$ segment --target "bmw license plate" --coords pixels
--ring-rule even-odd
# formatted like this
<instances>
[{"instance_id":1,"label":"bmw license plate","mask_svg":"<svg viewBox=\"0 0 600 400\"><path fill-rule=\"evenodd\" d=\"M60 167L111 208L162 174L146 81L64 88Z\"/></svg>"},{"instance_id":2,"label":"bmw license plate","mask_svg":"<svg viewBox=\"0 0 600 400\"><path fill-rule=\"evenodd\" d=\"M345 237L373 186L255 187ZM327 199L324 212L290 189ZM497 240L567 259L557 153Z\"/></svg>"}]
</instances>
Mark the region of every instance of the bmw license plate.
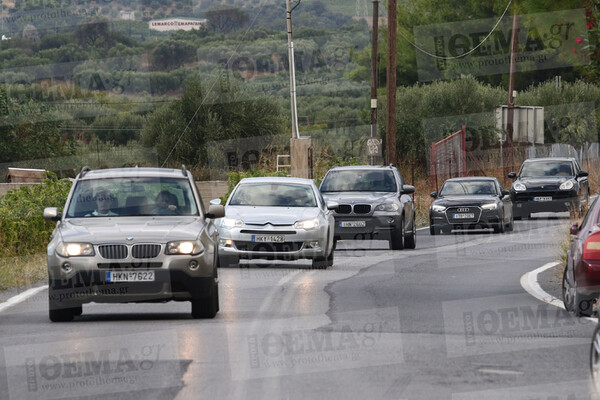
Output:
<instances>
[{"instance_id":1,"label":"bmw license plate","mask_svg":"<svg viewBox=\"0 0 600 400\"><path fill-rule=\"evenodd\" d=\"M453 219L471 219L475 217L474 213L457 213L453 214Z\"/></svg>"},{"instance_id":2,"label":"bmw license plate","mask_svg":"<svg viewBox=\"0 0 600 400\"><path fill-rule=\"evenodd\" d=\"M552 201L552 197L550 196L538 196L533 198L534 201L543 202L547 202Z\"/></svg>"},{"instance_id":3,"label":"bmw license plate","mask_svg":"<svg viewBox=\"0 0 600 400\"><path fill-rule=\"evenodd\" d=\"M155 271L107 271L105 277L107 282L151 282L155 281Z\"/></svg>"},{"instance_id":4,"label":"bmw license plate","mask_svg":"<svg viewBox=\"0 0 600 400\"><path fill-rule=\"evenodd\" d=\"M359 228L366 227L366 221L341 221L340 223L339 221L339 226L343 228Z\"/></svg>"},{"instance_id":5,"label":"bmw license plate","mask_svg":"<svg viewBox=\"0 0 600 400\"><path fill-rule=\"evenodd\" d=\"M283 235L252 235L252 242L267 243L281 243L285 241L285 236Z\"/></svg>"}]
</instances>

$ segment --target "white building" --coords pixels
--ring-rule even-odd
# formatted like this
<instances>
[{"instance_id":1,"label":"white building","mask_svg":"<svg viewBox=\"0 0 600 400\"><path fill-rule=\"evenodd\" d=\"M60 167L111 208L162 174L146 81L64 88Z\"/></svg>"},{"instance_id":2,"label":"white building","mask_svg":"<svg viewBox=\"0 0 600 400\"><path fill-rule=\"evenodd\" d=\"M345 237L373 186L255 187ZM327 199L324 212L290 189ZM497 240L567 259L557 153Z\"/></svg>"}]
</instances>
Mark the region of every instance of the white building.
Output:
<instances>
[{"instance_id":1,"label":"white building","mask_svg":"<svg viewBox=\"0 0 600 400\"><path fill-rule=\"evenodd\" d=\"M149 21L149 29L153 30L162 31L185 30L200 29L201 27L206 25L207 21L206 19L189 18L168 18L166 19L162 19Z\"/></svg>"},{"instance_id":2,"label":"white building","mask_svg":"<svg viewBox=\"0 0 600 400\"><path fill-rule=\"evenodd\" d=\"M135 12L133 11L127 11L121 10L119 13L119 18L120 20L124 20L135 21Z\"/></svg>"}]
</instances>

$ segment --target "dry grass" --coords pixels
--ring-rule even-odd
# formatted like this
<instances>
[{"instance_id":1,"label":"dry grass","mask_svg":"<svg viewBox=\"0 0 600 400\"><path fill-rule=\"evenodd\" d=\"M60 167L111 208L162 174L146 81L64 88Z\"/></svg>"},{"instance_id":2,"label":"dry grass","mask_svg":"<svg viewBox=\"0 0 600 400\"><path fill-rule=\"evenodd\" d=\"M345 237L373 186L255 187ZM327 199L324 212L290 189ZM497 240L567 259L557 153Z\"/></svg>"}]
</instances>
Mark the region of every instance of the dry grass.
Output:
<instances>
[{"instance_id":1,"label":"dry grass","mask_svg":"<svg viewBox=\"0 0 600 400\"><path fill-rule=\"evenodd\" d=\"M45 253L31 255L7 258L0 258L0 291L16 287L25 286L47 278L46 256Z\"/></svg>"}]
</instances>

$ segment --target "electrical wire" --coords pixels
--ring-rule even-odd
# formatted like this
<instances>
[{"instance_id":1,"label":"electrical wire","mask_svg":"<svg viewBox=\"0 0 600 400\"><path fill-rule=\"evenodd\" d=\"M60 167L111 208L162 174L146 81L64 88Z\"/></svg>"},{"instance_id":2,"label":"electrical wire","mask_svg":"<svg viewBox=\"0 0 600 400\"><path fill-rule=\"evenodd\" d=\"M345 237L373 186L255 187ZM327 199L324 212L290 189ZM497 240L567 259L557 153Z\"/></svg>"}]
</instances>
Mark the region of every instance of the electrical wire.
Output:
<instances>
[{"instance_id":1,"label":"electrical wire","mask_svg":"<svg viewBox=\"0 0 600 400\"><path fill-rule=\"evenodd\" d=\"M174 151L187 131L192 122L200 110L204 105L208 96L212 91L217 82L221 77L221 70L218 75L213 81L210 87L203 98L200 105L198 107L179 136L176 142L168 154L161 166L164 167ZM263 4L255 15L250 25L242 37L239 44L238 44L228 59L226 65L229 65L229 63L233 57L237 53L245 38L249 32L253 27L258 17L262 12L265 6L265 2Z\"/></svg>"},{"instance_id":2,"label":"electrical wire","mask_svg":"<svg viewBox=\"0 0 600 400\"><path fill-rule=\"evenodd\" d=\"M448 60L458 59L466 56L472 53L480 47L492 34L496 29L506 14L513 0L509 0L509 1L503 13L487 36L476 46L467 52L461 55L448 57L444 56L439 56L435 54L429 52L423 49L413 42L400 31L397 32L414 47L421 52L429 56L437 59Z\"/></svg>"}]
</instances>

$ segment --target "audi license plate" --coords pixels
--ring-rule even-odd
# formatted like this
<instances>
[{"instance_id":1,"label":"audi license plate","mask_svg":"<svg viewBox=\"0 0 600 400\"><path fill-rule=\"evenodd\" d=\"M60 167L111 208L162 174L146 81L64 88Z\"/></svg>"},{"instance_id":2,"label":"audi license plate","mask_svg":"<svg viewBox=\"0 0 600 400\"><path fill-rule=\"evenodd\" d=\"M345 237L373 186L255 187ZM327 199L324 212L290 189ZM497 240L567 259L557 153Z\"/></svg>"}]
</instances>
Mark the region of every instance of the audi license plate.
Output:
<instances>
[{"instance_id":1,"label":"audi license plate","mask_svg":"<svg viewBox=\"0 0 600 400\"><path fill-rule=\"evenodd\" d=\"M155 281L155 271L106 271L106 282L151 282Z\"/></svg>"},{"instance_id":2,"label":"audi license plate","mask_svg":"<svg viewBox=\"0 0 600 400\"><path fill-rule=\"evenodd\" d=\"M359 228L366 227L366 221L341 221L339 224L340 227L345 228Z\"/></svg>"},{"instance_id":3,"label":"audi license plate","mask_svg":"<svg viewBox=\"0 0 600 400\"><path fill-rule=\"evenodd\" d=\"M475 217L474 213L457 213L453 214L453 219L472 219Z\"/></svg>"},{"instance_id":4,"label":"audi license plate","mask_svg":"<svg viewBox=\"0 0 600 400\"><path fill-rule=\"evenodd\" d=\"M538 196L533 198L534 201L543 202L547 202L552 201L552 197L550 196Z\"/></svg>"},{"instance_id":5,"label":"audi license plate","mask_svg":"<svg viewBox=\"0 0 600 400\"><path fill-rule=\"evenodd\" d=\"M267 243L280 243L285 241L285 236L283 235L252 235L252 242Z\"/></svg>"}]
</instances>

